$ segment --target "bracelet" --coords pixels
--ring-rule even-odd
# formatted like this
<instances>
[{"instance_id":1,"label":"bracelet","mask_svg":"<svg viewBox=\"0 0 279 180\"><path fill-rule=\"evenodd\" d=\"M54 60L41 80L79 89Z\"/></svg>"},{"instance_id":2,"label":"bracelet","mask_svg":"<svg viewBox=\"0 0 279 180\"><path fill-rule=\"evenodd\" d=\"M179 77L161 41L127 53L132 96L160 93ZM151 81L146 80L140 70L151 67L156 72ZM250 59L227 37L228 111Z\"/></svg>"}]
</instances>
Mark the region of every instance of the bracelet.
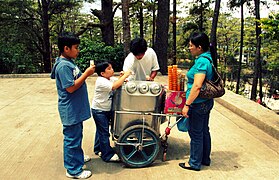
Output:
<instances>
[{"instance_id":1,"label":"bracelet","mask_svg":"<svg viewBox=\"0 0 279 180\"><path fill-rule=\"evenodd\" d=\"M185 103L185 107L186 106L190 107L191 106Z\"/></svg>"}]
</instances>

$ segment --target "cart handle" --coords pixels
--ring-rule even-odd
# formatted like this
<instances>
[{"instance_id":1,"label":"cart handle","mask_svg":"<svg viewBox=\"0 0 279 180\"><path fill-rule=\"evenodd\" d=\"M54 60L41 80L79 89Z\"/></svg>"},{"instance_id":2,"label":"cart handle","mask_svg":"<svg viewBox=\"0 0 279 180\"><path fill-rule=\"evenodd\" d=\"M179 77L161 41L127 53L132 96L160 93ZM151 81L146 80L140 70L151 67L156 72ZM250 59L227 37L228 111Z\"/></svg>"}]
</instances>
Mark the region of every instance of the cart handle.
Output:
<instances>
[{"instance_id":1,"label":"cart handle","mask_svg":"<svg viewBox=\"0 0 279 180\"><path fill-rule=\"evenodd\" d=\"M138 112L124 111L115 111L115 113L124 114L132 114L141 115L145 115L160 116L164 116L168 117L172 116L177 117L181 117L181 115L173 114L163 114L159 113L145 112Z\"/></svg>"}]
</instances>

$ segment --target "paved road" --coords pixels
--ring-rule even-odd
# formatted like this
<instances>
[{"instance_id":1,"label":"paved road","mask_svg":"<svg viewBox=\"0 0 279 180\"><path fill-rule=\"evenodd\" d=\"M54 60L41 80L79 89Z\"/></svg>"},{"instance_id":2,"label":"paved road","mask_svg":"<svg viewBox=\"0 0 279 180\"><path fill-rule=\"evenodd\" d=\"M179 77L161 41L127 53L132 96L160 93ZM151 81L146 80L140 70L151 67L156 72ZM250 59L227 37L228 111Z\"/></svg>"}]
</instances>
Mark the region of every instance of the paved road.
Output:
<instances>
[{"instance_id":1,"label":"paved road","mask_svg":"<svg viewBox=\"0 0 279 180\"><path fill-rule=\"evenodd\" d=\"M187 161L189 154L189 137L187 133L179 132L176 128L172 129L169 139L169 145L166 163L160 160L161 156L149 167L137 169L125 168L122 163L105 163L98 157L94 155L92 151L95 128L92 118L84 123L84 137L83 146L85 153L90 155L93 159L85 165L94 173L90 179L119 179L123 180L136 179L144 180L163 179L238 179L279 179L279 141L256 127L216 102L211 114L210 123L212 138L212 165L209 167L205 167L199 172L194 172L182 169L178 167L178 163ZM0 127L0 179L43 179L66 179L63 166L62 149L62 128L58 114L57 107L57 95L54 81L47 78L2 78L0 81L1 86L0 97L0 118L1 122ZM87 80L89 94L92 99L94 84L96 77L92 77ZM165 77L158 77L157 81L167 82ZM161 132L165 130L166 124L161 124Z\"/></svg>"}]
</instances>

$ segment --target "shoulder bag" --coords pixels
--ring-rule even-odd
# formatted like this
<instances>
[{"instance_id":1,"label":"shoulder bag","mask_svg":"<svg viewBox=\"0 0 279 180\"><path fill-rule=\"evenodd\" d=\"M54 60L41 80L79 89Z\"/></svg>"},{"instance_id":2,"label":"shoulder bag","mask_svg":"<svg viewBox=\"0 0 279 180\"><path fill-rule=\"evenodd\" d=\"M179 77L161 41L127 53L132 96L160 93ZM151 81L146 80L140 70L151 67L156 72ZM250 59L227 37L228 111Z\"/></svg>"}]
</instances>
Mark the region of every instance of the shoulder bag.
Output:
<instances>
[{"instance_id":1,"label":"shoulder bag","mask_svg":"<svg viewBox=\"0 0 279 180\"><path fill-rule=\"evenodd\" d=\"M198 97L211 99L212 98L217 98L223 96L225 93L224 84L220 74L219 74L217 70L212 63L208 57L203 56L203 57L208 59L210 62L212 66L213 70L213 80L205 79L203 85L201 89Z\"/></svg>"}]
</instances>

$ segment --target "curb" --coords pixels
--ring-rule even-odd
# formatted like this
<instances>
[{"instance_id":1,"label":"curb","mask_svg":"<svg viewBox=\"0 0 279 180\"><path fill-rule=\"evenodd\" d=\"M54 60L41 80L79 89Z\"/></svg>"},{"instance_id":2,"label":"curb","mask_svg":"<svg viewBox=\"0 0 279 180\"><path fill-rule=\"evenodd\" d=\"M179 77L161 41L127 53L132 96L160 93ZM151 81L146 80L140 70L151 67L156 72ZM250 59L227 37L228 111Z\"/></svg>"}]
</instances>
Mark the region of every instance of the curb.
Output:
<instances>
[{"instance_id":1,"label":"curb","mask_svg":"<svg viewBox=\"0 0 279 180\"><path fill-rule=\"evenodd\" d=\"M266 108L255 102L245 98L240 95L239 95L227 90L225 95L224 96L220 98L216 98L215 100L220 104L233 112L246 120L250 123L257 127L278 140L279 140L279 116L274 112Z\"/></svg>"},{"instance_id":2,"label":"curb","mask_svg":"<svg viewBox=\"0 0 279 180\"><path fill-rule=\"evenodd\" d=\"M0 78L50 78L50 73L44 73L42 74L0 74Z\"/></svg>"},{"instance_id":3,"label":"curb","mask_svg":"<svg viewBox=\"0 0 279 180\"><path fill-rule=\"evenodd\" d=\"M0 74L0 78L50 78L50 73L42 73L40 74ZM120 73L119 72L115 72L114 74L115 76L119 76ZM96 77L98 76L95 72L92 76L91 74L92 77Z\"/></svg>"}]
</instances>

